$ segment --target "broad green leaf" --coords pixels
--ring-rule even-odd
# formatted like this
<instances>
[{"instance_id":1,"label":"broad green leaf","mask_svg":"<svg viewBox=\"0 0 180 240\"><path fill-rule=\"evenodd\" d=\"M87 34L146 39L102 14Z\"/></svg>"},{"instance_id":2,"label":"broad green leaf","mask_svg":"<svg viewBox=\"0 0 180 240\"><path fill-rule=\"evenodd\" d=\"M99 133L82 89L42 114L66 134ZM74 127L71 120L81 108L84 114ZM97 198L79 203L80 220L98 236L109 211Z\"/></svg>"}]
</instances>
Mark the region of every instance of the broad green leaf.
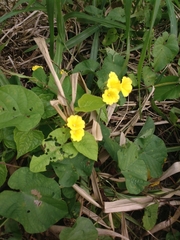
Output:
<instances>
[{"instance_id":1,"label":"broad green leaf","mask_svg":"<svg viewBox=\"0 0 180 240\"><path fill-rule=\"evenodd\" d=\"M179 78L175 76L169 76L162 78L162 80L156 85L155 86L154 99L158 101L162 101L168 99L176 99L180 97L180 85Z\"/></svg>"},{"instance_id":2,"label":"broad green leaf","mask_svg":"<svg viewBox=\"0 0 180 240\"><path fill-rule=\"evenodd\" d=\"M47 77L43 69L41 68L36 69L35 71L33 71L31 81L35 83L36 83L36 85L42 88L45 88L47 84Z\"/></svg>"},{"instance_id":3,"label":"broad green leaf","mask_svg":"<svg viewBox=\"0 0 180 240\"><path fill-rule=\"evenodd\" d=\"M54 99L54 94L50 91L48 89L44 89L37 87L33 87L35 88L30 89L37 94L37 95L41 100L44 106L44 114L42 116L43 119L45 119L53 116L57 114L57 113L50 103L51 102L49 101Z\"/></svg>"},{"instance_id":4,"label":"broad green leaf","mask_svg":"<svg viewBox=\"0 0 180 240\"><path fill-rule=\"evenodd\" d=\"M156 223L158 215L158 208L159 204L157 203L155 204L153 204L145 208L145 212L143 218L143 225L146 230L151 230L154 226Z\"/></svg>"},{"instance_id":5,"label":"broad green leaf","mask_svg":"<svg viewBox=\"0 0 180 240\"><path fill-rule=\"evenodd\" d=\"M1 161L0 164L0 187L3 185L6 180L7 176L7 172L8 174L7 169L5 163Z\"/></svg>"},{"instance_id":6,"label":"broad green leaf","mask_svg":"<svg viewBox=\"0 0 180 240\"><path fill-rule=\"evenodd\" d=\"M180 232L178 231L176 232L171 232L167 233L166 238L165 240L179 240L180 238Z\"/></svg>"},{"instance_id":7,"label":"broad green leaf","mask_svg":"<svg viewBox=\"0 0 180 240\"><path fill-rule=\"evenodd\" d=\"M81 72L82 76L83 75L90 73L94 73L99 66L99 63L95 61L92 59L87 59L89 60L85 60L76 65L73 71L73 73L80 72Z\"/></svg>"},{"instance_id":8,"label":"broad green leaf","mask_svg":"<svg viewBox=\"0 0 180 240\"><path fill-rule=\"evenodd\" d=\"M143 127L139 133L138 136L138 138L146 138L150 136L154 133L155 128L154 121L153 122L152 118L148 117Z\"/></svg>"},{"instance_id":9,"label":"broad green leaf","mask_svg":"<svg viewBox=\"0 0 180 240\"><path fill-rule=\"evenodd\" d=\"M30 90L27 89L21 86L9 85L5 85L1 87L0 88L0 128L15 126L16 127L21 131L28 131L33 128L39 123L44 112L44 107L42 102L37 95Z\"/></svg>"},{"instance_id":10,"label":"broad green leaf","mask_svg":"<svg viewBox=\"0 0 180 240\"><path fill-rule=\"evenodd\" d=\"M44 138L44 136L42 132L37 130L23 131L19 131L18 129L14 129L14 139L16 143L17 149L17 159L23 155L35 149L42 144L42 142Z\"/></svg>"},{"instance_id":11,"label":"broad green leaf","mask_svg":"<svg viewBox=\"0 0 180 240\"><path fill-rule=\"evenodd\" d=\"M140 146L139 157L139 159L142 159L145 163L147 167L148 171L150 171L150 176L153 178L157 178L161 176L162 174L162 168L165 160L167 156L167 149L162 139L161 139L155 135L151 135L146 138L137 138L135 142L136 144Z\"/></svg>"},{"instance_id":12,"label":"broad green leaf","mask_svg":"<svg viewBox=\"0 0 180 240\"><path fill-rule=\"evenodd\" d=\"M120 7L115 7L117 8L112 9L109 13L106 18L106 20L113 20L124 23L126 22L125 11L124 9Z\"/></svg>"},{"instance_id":13,"label":"broad green leaf","mask_svg":"<svg viewBox=\"0 0 180 240\"><path fill-rule=\"evenodd\" d=\"M78 101L78 107L75 108L76 111L87 112L89 112L100 109L103 105L104 107L104 103L101 97L99 97L89 94L84 94Z\"/></svg>"},{"instance_id":14,"label":"broad green leaf","mask_svg":"<svg viewBox=\"0 0 180 240\"><path fill-rule=\"evenodd\" d=\"M10 127L6 128L0 129L0 141L2 141L6 147L12 149L16 149L16 145L14 139L13 130L14 132L14 127Z\"/></svg>"},{"instance_id":15,"label":"broad green leaf","mask_svg":"<svg viewBox=\"0 0 180 240\"><path fill-rule=\"evenodd\" d=\"M157 77L155 72L152 71L150 67L146 66L143 68L143 79L146 86L147 87L153 86Z\"/></svg>"},{"instance_id":16,"label":"broad green leaf","mask_svg":"<svg viewBox=\"0 0 180 240\"><path fill-rule=\"evenodd\" d=\"M120 79L125 75L126 71L126 69L125 68L122 72L124 61L124 59L120 54L109 48L106 49L107 53L107 57L104 60L102 67L102 69L96 72L98 79L97 83L99 88L103 90L107 82L109 75L110 71L115 72Z\"/></svg>"},{"instance_id":17,"label":"broad green leaf","mask_svg":"<svg viewBox=\"0 0 180 240\"><path fill-rule=\"evenodd\" d=\"M105 38L103 39L102 43L104 46L108 46L115 42L117 41L115 40L117 40L119 36L116 29L114 28L111 29L110 28L105 36Z\"/></svg>"},{"instance_id":18,"label":"broad green leaf","mask_svg":"<svg viewBox=\"0 0 180 240\"><path fill-rule=\"evenodd\" d=\"M78 142L74 141L73 140L73 145L79 153L83 154L83 155L92 160L97 161L98 149L98 145L94 138L90 133L85 131L85 135L83 136L82 140Z\"/></svg>"},{"instance_id":19,"label":"broad green leaf","mask_svg":"<svg viewBox=\"0 0 180 240\"><path fill-rule=\"evenodd\" d=\"M143 160L139 159L138 153L138 149L137 145L131 142L129 142L119 150L117 154L118 156L118 165L121 171L125 178L126 182L126 186L130 194L137 194L141 192L147 184L147 169L145 164Z\"/></svg>"},{"instance_id":20,"label":"broad green leaf","mask_svg":"<svg viewBox=\"0 0 180 240\"><path fill-rule=\"evenodd\" d=\"M92 171L93 164L94 162L88 159L84 156L80 154L79 153L76 157L69 159L71 158L67 158L62 161L57 161L59 162L52 163L52 165L56 174L59 178L59 182L62 187L70 187L78 180L80 176L90 176L90 175Z\"/></svg>"},{"instance_id":21,"label":"broad green leaf","mask_svg":"<svg viewBox=\"0 0 180 240\"><path fill-rule=\"evenodd\" d=\"M94 240L98 238L98 233L95 227L91 221L87 218L83 217L79 217L76 221L76 222L71 229L69 227L62 230L59 236L61 240Z\"/></svg>"},{"instance_id":22,"label":"broad green leaf","mask_svg":"<svg viewBox=\"0 0 180 240\"><path fill-rule=\"evenodd\" d=\"M67 157L72 158L76 156L78 152L75 148L72 143L66 143L70 136L69 129L65 128L58 128L50 133L46 139L41 143L44 147L44 154L40 156L36 157L37 156L33 156L30 163L30 170L33 172L37 172L46 171L46 166L51 162L55 162L59 160L62 160Z\"/></svg>"},{"instance_id":23,"label":"broad green leaf","mask_svg":"<svg viewBox=\"0 0 180 240\"><path fill-rule=\"evenodd\" d=\"M117 153L120 148L119 144L115 141L110 138L110 132L109 128L104 125L105 124L100 123L101 127L102 135L103 133L103 138L102 142L104 147L109 154L113 160L117 161Z\"/></svg>"},{"instance_id":24,"label":"broad green leaf","mask_svg":"<svg viewBox=\"0 0 180 240\"><path fill-rule=\"evenodd\" d=\"M170 63L178 53L179 50L178 43L176 36L172 34L170 35L169 36L168 32L164 32L162 36L158 37L154 44L153 51L154 63L153 65L156 72L157 72L163 69L166 65Z\"/></svg>"},{"instance_id":25,"label":"broad green leaf","mask_svg":"<svg viewBox=\"0 0 180 240\"><path fill-rule=\"evenodd\" d=\"M57 222L67 214L67 206L65 202L61 198L59 186L55 180L46 177L39 173L34 173L30 172L28 168L22 167L13 173L8 182L9 187L18 191L13 191L7 190L0 193L0 215L7 218L11 218L21 223L25 229L26 232L30 233L34 233L43 232L51 226Z\"/></svg>"}]
</instances>

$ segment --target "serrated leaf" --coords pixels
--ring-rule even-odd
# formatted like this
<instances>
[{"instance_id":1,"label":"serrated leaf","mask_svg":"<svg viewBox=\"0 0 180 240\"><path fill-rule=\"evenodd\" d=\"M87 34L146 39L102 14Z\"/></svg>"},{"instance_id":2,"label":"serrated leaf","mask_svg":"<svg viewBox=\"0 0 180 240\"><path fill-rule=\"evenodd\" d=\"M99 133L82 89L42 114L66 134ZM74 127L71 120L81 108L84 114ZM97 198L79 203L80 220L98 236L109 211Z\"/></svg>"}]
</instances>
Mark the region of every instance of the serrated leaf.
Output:
<instances>
[{"instance_id":1,"label":"serrated leaf","mask_svg":"<svg viewBox=\"0 0 180 240\"><path fill-rule=\"evenodd\" d=\"M67 206L65 202L61 198L59 186L54 180L46 177L39 173L34 173L30 172L28 168L22 167L13 173L10 178L8 182L9 187L16 190L20 192L8 190L0 193L0 215L1 215L7 218L11 218L21 223L27 232L32 233L44 232L44 231L57 222L67 214Z\"/></svg>"},{"instance_id":2,"label":"serrated leaf","mask_svg":"<svg viewBox=\"0 0 180 240\"><path fill-rule=\"evenodd\" d=\"M60 235L60 239L63 240L83 240L94 240L98 238L98 233L95 227L92 222L88 219L83 217L78 217L80 218L77 218L76 222L73 226L72 228L66 228L61 231Z\"/></svg>"},{"instance_id":3,"label":"serrated leaf","mask_svg":"<svg viewBox=\"0 0 180 240\"><path fill-rule=\"evenodd\" d=\"M125 23L126 19L125 15L125 11L124 9L120 7L115 7L117 8L112 9L109 13L106 18L108 20L112 20L119 21L123 23Z\"/></svg>"},{"instance_id":4,"label":"serrated leaf","mask_svg":"<svg viewBox=\"0 0 180 240\"><path fill-rule=\"evenodd\" d=\"M89 112L100 109L103 105L104 107L104 103L101 97L99 97L89 94L83 94L83 95L78 101L78 107L75 108L76 111L87 112Z\"/></svg>"},{"instance_id":5,"label":"serrated leaf","mask_svg":"<svg viewBox=\"0 0 180 240\"><path fill-rule=\"evenodd\" d=\"M155 129L154 120L153 122L152 118L148 117L143 127L140 131L138 135L138 138L146 138L150 136L154 133Z\"/></svg>"},{"instance_id":6,"label":"serrated leaf","mask_svg":"<svg viewBox=\"0 0 180 240\"><path fill-rule=\"evenodd\" d=\"M76 156L78 152L75 148L72 143L66 143L67 141L70 137L69 129L65 128L58 128L50 133L46 139L41 143L44 147L44 154L40 156L36 157L37 156L33 156L30 163L30 170L33 172L37 172L46 171L46 166L51 162L55 162L59 160L62 160L67 157L72 158Z\"/></svg>"},{"instance_id":7,"label":"serrated leaf","mask_svg":"<svg viewBox=\"0 0 180 240\"><path fill-rule=\"evenodd\" d=\"M5 163L1 161L0 164L0 177L1 175L0 180L0 187L3 185L6 180L7 176L7 172L8 174L7 169Z\"/></svg>"},{"instance_id":8,"label":"serrated leaf","mask_svg":"<svg viewBox=\"0 0 180 240\"><path fill-rule=\"evenodd\" d=\"M154 100L161 101L168 99L176 99L180 97L180 85L179 78L175 76L169 76L162 78L162 80L155 86L154 99Z\"/></svg>"},{"instance_id":9,"label":"serrated leaf","mask_svg":"<svg viewBox=\"0 0 180 240\"><path fill-rule=\"evenodd\" d=\"M166 65L170 63L178 53L179 51L178 42L176 36L172 34L170 35L166 32L164 32L162 36L158 37L159 38L155 41L153 50L154 64L153 63L155 71L157 72L163 69Z\"/></svg>"},{"instance_id":10,"label":"serrated leaf","mask_svg":"<svg viewBox=\"0 0 180 240\"><path fill-rule=\"evenodd\" d=\"M35 127L39 122L44 112L44 107L42 102L36 94L29 90L21 86L10 85L7 85L0 87L0 128L16 126L20 131L27 131Z\"/></svg>"},{"instance_id":11,"label":"serrated leaf","mask_svg":"<svg viewBox=\"0 0 180 240\"><path fill-rule=\"evenodd\" d=\"M119 150L117 154L118 158L118 165L121 171L125 178L126 182L126 186L130 194L137 194L141 192L147 184L147 169L145 164L143 160L139 159L138 151L138 147L133 143L129 142Z\"/></svg>"},{"instance_id":12,"label":"serrated leaf","mask_svg":"<svg viewBox=\"0 0 180 240\"><path fill-rule=\"evenodd\" d=\"M77 142L74 141L73 144L77 151L79 152L88 158L93 160L96 161L97 161L98 149L98 145L94 138L90 133L85 131L85 135L83 137L81 141Z\"/></svg>"},{"instance_id":13,"label":"serrated leaf","mask_svg":"<svg viewBox=\"0 0 180 240\"><path fill-rule=\"evenodd\" d=\"M156 223L158 215L158 208L159 204L157 203L158 204L153 204L145 208L145 212L143 218L143 225L146 230L151 230L154 226Z\"/></svg>"},{"instance_id":14,"label":"serrated leaf","mask_svg":"<svg viewBox=\"0 0 180 240\"><path fill-rule=\"evenodd\" d=\"M85 60L76 65L73 71L73 73L80 72L81 72L82 76L83 75L90 73L94 73L99 66L99 63L95 61L92 59L87 59L89 60Z\"/></svg>"},{"instance_id":15,"label":"serrated leaf","mask_svg":"<svg viewBox=\"0 0 180 240\"><path fill-rule=\"evenodd\" d=\"M17 159L21 156L35 149L42 144L42 142L44 138L44 136L42 132L37 130L32 130L24 132L17 130L19 129L14 129L14 139L16 143L17 149Z\"/></svg>"}]
</instances>

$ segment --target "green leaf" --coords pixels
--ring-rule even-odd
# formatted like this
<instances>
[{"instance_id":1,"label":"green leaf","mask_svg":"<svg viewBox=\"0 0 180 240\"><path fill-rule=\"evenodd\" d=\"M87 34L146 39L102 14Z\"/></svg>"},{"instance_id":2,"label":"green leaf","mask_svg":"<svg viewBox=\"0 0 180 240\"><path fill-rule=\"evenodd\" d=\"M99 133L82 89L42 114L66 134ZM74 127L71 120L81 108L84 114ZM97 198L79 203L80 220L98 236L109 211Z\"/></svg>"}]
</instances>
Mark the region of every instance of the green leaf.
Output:
<instances>
[{"instance_id":1,"label":"green leaf","mask_svg":"<svg viewBox=\"0 0 180 240\"><path fill-rule=\"evenodd\" d=\"M81 141L77 142L74 141L73 144L77 151L79 152L88 158L93 160L96 161L97 161L98 149L98 145L94 138L90 133L85 131L85 135L83 137Z\"/></svg>"},{"instance_id":2,"label":"green leaf","mask_svg":"<svg viewBox=\"0 0 180 240\"><path fill-rule=\"evenodd\" d=\"M170 63L178 53L179 51L178 42L176 36L172 34L170 35L169 36L168 32L164 32L162 36L158 37L159 38L155 41L153 50L154 64L153 63L155 71L157 72L163 69L166 65Z\"/></svg>"},{"instance_id":3,"label":"green leaf","mask_svg":"<svg viewBox=\"0 0 180 240\"><path fill-rule=\"evenodd\" d=\"M88 159L84 156L80 154L79 153L76 157L69 159L71 158L67 158L62 161L57 161L59 162L52 163L53 168L56 174L59 178L59 182L62 187L70 187L78 180L80 176L90 176L91 172L92 172L93 164L94 162Z\"/></svg>"},{"instance_id":4,"label":"green leaf","mask_svg":"<svg viewBox=\"0 0 180 240\"><path fill-rule=\"evenodd\" d=\"M150 176L153 178L157 178L161 176L162 174L162 168L165 160L167 156L167 150L165 145L163 141L158 137L154 135L152 135L148 137L143 139L141 138L136 139L135 143L139 145L141 149L139 153L139 158L143 160L145 163L147 167L148 171L150 171Z\"/></svg>"},{"instance_id":5,"label":"green leaf","mask_svg":"<svg viewBox=\"0 0 180 240\"><path fill-rule=\"evenodd\" d=\"M0 180L0 187L3 185L6 180L8 171L7 170L5 163L1 161L0 164L0 177L1 175Z\"/></svg>"},{"instance_id":6,"label":"green leaf","mask_svg":"<svg viewBox=\"0 0 180 240\"><path fill-rule=\"evenodd\" d=\"M83 75L90 73L94 73L99 66L99 63L95 61L92 59L87 59L89 60L85 60L76 65L73 71L73 73L80 72L81 72L82 76Z\"/></svg>"},{"instance_id":7,"label":"green leaf","mask_svg":"<svg viewBox=\"0 0 180 240\"><path fill-rule=\"evenodd\" d=\"M148 117L143 127L140 131L138 135L138 138L146 138L150 136L154 133L155 129L154 120L153 122L152 118Z\"/></svg>"},{"instance_id":8,"label":"green leaf","mask_svg":"<svg viewBox=\"0 0 180 240\"><path fill-rule=\"evenodd\" d=\"M108 48L106 49L107 53L107 57L104 60L102 67L102 69L96 72L96 74L98 78L97 84L100 89L104 89L104 85L105 86L109 76L109 74L111 71L115 72L120 79L124 76L126 72L126 67L123 71L124 58L118 53L113 50L113 49Z\"/></svg>"},{"instance_id":9,"label":"green leaf","mask_svg":"<svg viewBox=\"0 0 180 240\"><path fill-rule=\"evenodd\" d=\"M17 159L21 156L35 149L42 144L42 142L44 138L44 136L42 132L37 130L32 130L23 132L18 130L19 129L14 129L14 139L16 143L17 149Z\"/></svg>"},{"instance_id":10,"label":"green leaf","mask_svg":"<svg viewBox=\"0 0 180 240\"><path fill-rule=\"evenodd\" d=\"M155 81L157 77L156 75L157 74L153 72L150 67L146 66L143 68L143 76L144 82L146 86L147 87L154 86Z\"/></svg>"},{"instance_id":11,"label":"green leaf","mask_svg":"<svg viewBox=\"0 0 180 240\"><path fill-rule=\"evenodd\" d=\"M113 160L117 161L117 153L120 148L119 144L115 141L110 138L110 132L109 128L104 125L105 124L100 123L101 129L103 136L103 138L102 142L104 147L109 154Z\"/></svg>"},{"instance_id":12,"label":"green leaf","mask_svg":"<svg viewBox=\"0 0 180 240\"><path fill-rule=\"evenodd\" d=\"M168 99L176 99L180 97L180 89L179 78L175 76L169 76L162 78L160 82L156 85L155 86L154 99L158 101L162 101Z\"/></svg>"},{"instance_id":13,"label":"green leaf","mask_svg":"<svg viewBox=\"0 0 180 240\"><path fill-rule=\"evenodd\" d=\"M99 97L89 94L84 94L78 101L78 106L80 107L76 107L75 110L78 111L85 112L89 112L100 109L104 104L104 103L101 97Z\"/></svg>"},{"instance_id":14,"label":"green leaf","mask_svg":"<svg viewBox=\"0 0 180 240\"><path fill-rule=\"evenodd\" d=\"M35 83L36 83L36 85L42 88L45 88L47 84L47 77L43 69L41 67L39 68L34 71L33 71L31 81Z\"/></svg>"},{"instance_id":15,"label":"green leaf","mask_svg":"<svg viewBox=\"0 0 180 240\"><path fill-rule=\"evenodd\" d=\"M49 101L54 99L54 94L48 90L46 89L42 89L38 87L34 87L33 89L32 87L32 91L36 93L41 100L44 106L44 114L42 116L43 119L46 119L53 116L57 114L56 110L54 109L50 103L51 102Z\"/></svg>"},{"instance_id":16,"label":"green leaf","mask_svg":"<svg viewBox=\"0 0 180 240\"><path fill-rule=\"evenodd\" d=\"M14 127L10 127L6 128L0 129L0 141L3 141L4 144L7 148L16 149L16 145L14 139L13 130L14 132Z\"/></svg>"},{"instance_id":17,"label":"green leaf","mask_svg":"<svg viewBox=\"0 0 180 240\"><path fill-rule=\"evenodd\" d=\"M67 157L72 158L76 156L78 152L75 148L72 143L66 143L70 136L69 129L65 128L58 128L50 133L46 139L41 143L44 147L44 154L40 156L36 157L37 156L33 156L30 163L30 170L33 172L37 172L46 171L46 167L51 161L54 162L59 161L57 160L62 160Z\"/></svg>"},{"instance_id":18,"label":"green leaf","mask_svg":"<svg viewBox=\"0 0 180 240\"><path fill-rule=\"evenodd\" d=\"M151 230L154 226L156 223L158 215L158 208L159 204L157 203L158 204L153 204L145 208L145 212L143 218L143 225L146 230Z\"/></svg>"},{"instance_id":19,"label":"green leaf","mask_svg":"<svg viewBox=\"0 0 180 240\"><path fill-rule=\"evenodd\" d=\"M139 159L138 153L138 149L137 145L131 142L129 142L119 150L117 154L118 156L118 165L121 170L121 171L125 178L126 182L126 186L130 194L137 194L141 192L147 184L147 169L145 164L143 160Z\"/></svg>"},{"instance_id":20,"label":"green leaf","mask_svg":"<svg viewBox=\"0 0 180 240\"><path fill-rule=\"evenodd\" d=\"M167 233L166 238L165 240L179 240L180 238L180 232L178 231L176 232L171 232Z\"/></svg>"},{"instance_id":21,"label":"green leaf","mask_svg":"<svg viewBox=\"0 0 180 240\"><path fill-rule=\"evenodd\" d=\"M27 131L35 127L39 122L44 112L44 107L42 102L37 95L30 90L27 89L21 86L9 85L5 85L1 87L0 88L0 128L15 126L16 127L21 131Z\"/></svg>"},{"instance_id":22,"label":"green leaf","mask_svg":"<svg viewBox=\"0 0 180 240\"><path fill-rule=\"evenodd\" d=\"M67 214L67 206L65 202L61 198L59 186L54 180L46 177L39 173L34 173L30 172L28 168L22 167L13 173L10 178L8 184L10 188L20 191L12 191L8 190L0 193L0 215L7 218L11 218L21 223L25 229L29 233L34 233L43 232L51 226L57 222Z\"/></svg>"},{"instance_id":23,"label":"green leaf","mask_svg":"<svg viewBox=\"0 0 180 240\"><path fill-rule=\"evenodd\" d=\"M95 227L92 222L88 219L83 217L78 217L80 218L77 218L76 222L73 226L72 228L66 228L61 231L60 236L59 236L61 240L94 240L98 238L98 233Z\"/></svg>"},{"instance_id":24,"label":"green leaf","mask_svg":"<svg viewBox=\"0 0 180 240\"><path fill-rule=\"evenodd\" d=\"M106 20L113 20L124 23L126 22L125 10L124 9L120 7L115 7L117 8L112 9L109 13L106 18Z\"/></svg>"},{"instance_id":25,"label":"green leaf","mask_svg":"<svg viewBox=\"0 0 180 240\"><path fill-rule=\"evenodd\" d=\"M115 42L117 41L115 40L117 40L119 36L116 29L114 28L111 29L110 28L105 36L105 38L103 39L102 43L104 46L108 46Z\"/></svg>"}]
</instances>

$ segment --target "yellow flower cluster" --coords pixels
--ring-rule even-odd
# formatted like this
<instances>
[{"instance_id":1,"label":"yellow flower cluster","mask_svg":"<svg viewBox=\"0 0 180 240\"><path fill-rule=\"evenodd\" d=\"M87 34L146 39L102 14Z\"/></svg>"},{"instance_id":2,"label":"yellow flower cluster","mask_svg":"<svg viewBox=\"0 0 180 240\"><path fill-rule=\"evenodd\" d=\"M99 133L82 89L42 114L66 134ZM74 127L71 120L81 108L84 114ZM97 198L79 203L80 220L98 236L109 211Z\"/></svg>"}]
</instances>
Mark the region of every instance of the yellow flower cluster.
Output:
<instances>
[{"instance_id":1,"label":"yellow flower cluster","mask_svg":"<svg viewBox=\"0 0 180 240\"><path fill-rule=\"evenodd\" d=\"M43 67L38 65L34 65L32 68L33 71L37 70L38 68L42 68L43 70Z\"/></svg>"},{"instance_id":2,"label":"yellow flower cluster","mask_svg":"<svg viewBox=\"0 0 180 240\"><path fill-rule=\"evenodd\" d=\"M119 93L122 92L123 96L126 97L129 95L132 90L132 81L129 77L125 77L125 75L122 79L122 82L119 80L115 72L110 72L109 74L109 78L107 82L107 88L104 92L102 96L103 101L107 104L110 105L114 104L112 103L117 103L119 99Z\"/></svg>"},{"instance_id":3,"label":"yellow flower cluster","mask_svg":"<svg viewBox=\"0 0 180 240\"><path fill-rule=\"evenodd\" d=\"M71 115L67 120L67 126L71 129L70 131L71 137L73 141L77 141L77 142L81 141L84 135L85 122L84 121L80 116L76 115Z\"/></svg>"}]
</instances>

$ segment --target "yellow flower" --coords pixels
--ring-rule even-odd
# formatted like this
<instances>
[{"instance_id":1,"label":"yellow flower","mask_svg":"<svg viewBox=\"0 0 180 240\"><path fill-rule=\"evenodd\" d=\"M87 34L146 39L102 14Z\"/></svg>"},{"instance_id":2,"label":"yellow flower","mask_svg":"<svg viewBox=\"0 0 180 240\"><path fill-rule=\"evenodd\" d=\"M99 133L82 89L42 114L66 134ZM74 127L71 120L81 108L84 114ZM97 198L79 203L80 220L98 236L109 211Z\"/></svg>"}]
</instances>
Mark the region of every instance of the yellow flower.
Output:
<instances>
[{"instance_id":1,"label":"yellow flower","mask_svg":"<svg viewBox=\"0 0 180 240\"><path fill-rule=\"evenodd\" d=\"M76 130L83 129L85 127L85 123L80 116L76 115L71 115L67 120L67 126L72 130Z\"/></svg>"},{"instance_id":2,"label":"yellow flower","mask_svg":"<svg viewBox=\"0 0 180 240\"><path fill-rule=\"evenodd\" d=\"M107 84L108 89L109 88L113 88L118 90L119 92L121 88L120 82L117 76L114 72L110 72L109 77Z\"/></svg>"},{"instance_id":3,"label":"yellow flower","mask_svg":"<svg viewBox=\"0 0 180 240\"><path fill-rule=\"evenodd\" d=\"M129 77L125 77L125 75L122 79L122 83L120 84L121 86L120 85L120 90L125 98L126 97L130 94L130 93L132 90L132 81Z\"/></svg>"},{"instance_id":4,"label":"yellow flower","mask_svg":"<svg viewBox=\"0 0 180 240\"><path fill-rule=\"evenodd\" d=\"M38 69L38 68L42 68L43 70L43 67L38 65L36 65L32 67L33 72L34 71Z\"/></svg>"},{"instance_id":5,"label":"yellow flower","mask_svg":"<svg viewBox=\"0 0 180 240\"><path fill-rule=\"evenodd\" d=\"M105 102L107 104L112 105L113 103L117 103L119 99L119 91L117 89L113 88L108 88L110 89L105 90L104 94L102 96L103 102Z\"/></svg>"},{"instance_id":6,"label":"yellow flower","mask_svg":"<svg viewBox=\"0 0 180 240\"><path fill-rule=\"evenodd\" d=\"M61 69L60 72L61 75L66 74L68 73L63 69Z\"/></svg>"},{"instance_id":7,"label":"yellow flower","mask_svg":"<svg viewBox=\"0 0 180 240\"><path fill-rule=\"evenodd\" d=\"M71 130L70 132L71 136L71 138L73 141L77 141L77 142L81 141L85 133L84 134L84 129L79 129L75 130Z\"/></svg>"}]
</instances>

